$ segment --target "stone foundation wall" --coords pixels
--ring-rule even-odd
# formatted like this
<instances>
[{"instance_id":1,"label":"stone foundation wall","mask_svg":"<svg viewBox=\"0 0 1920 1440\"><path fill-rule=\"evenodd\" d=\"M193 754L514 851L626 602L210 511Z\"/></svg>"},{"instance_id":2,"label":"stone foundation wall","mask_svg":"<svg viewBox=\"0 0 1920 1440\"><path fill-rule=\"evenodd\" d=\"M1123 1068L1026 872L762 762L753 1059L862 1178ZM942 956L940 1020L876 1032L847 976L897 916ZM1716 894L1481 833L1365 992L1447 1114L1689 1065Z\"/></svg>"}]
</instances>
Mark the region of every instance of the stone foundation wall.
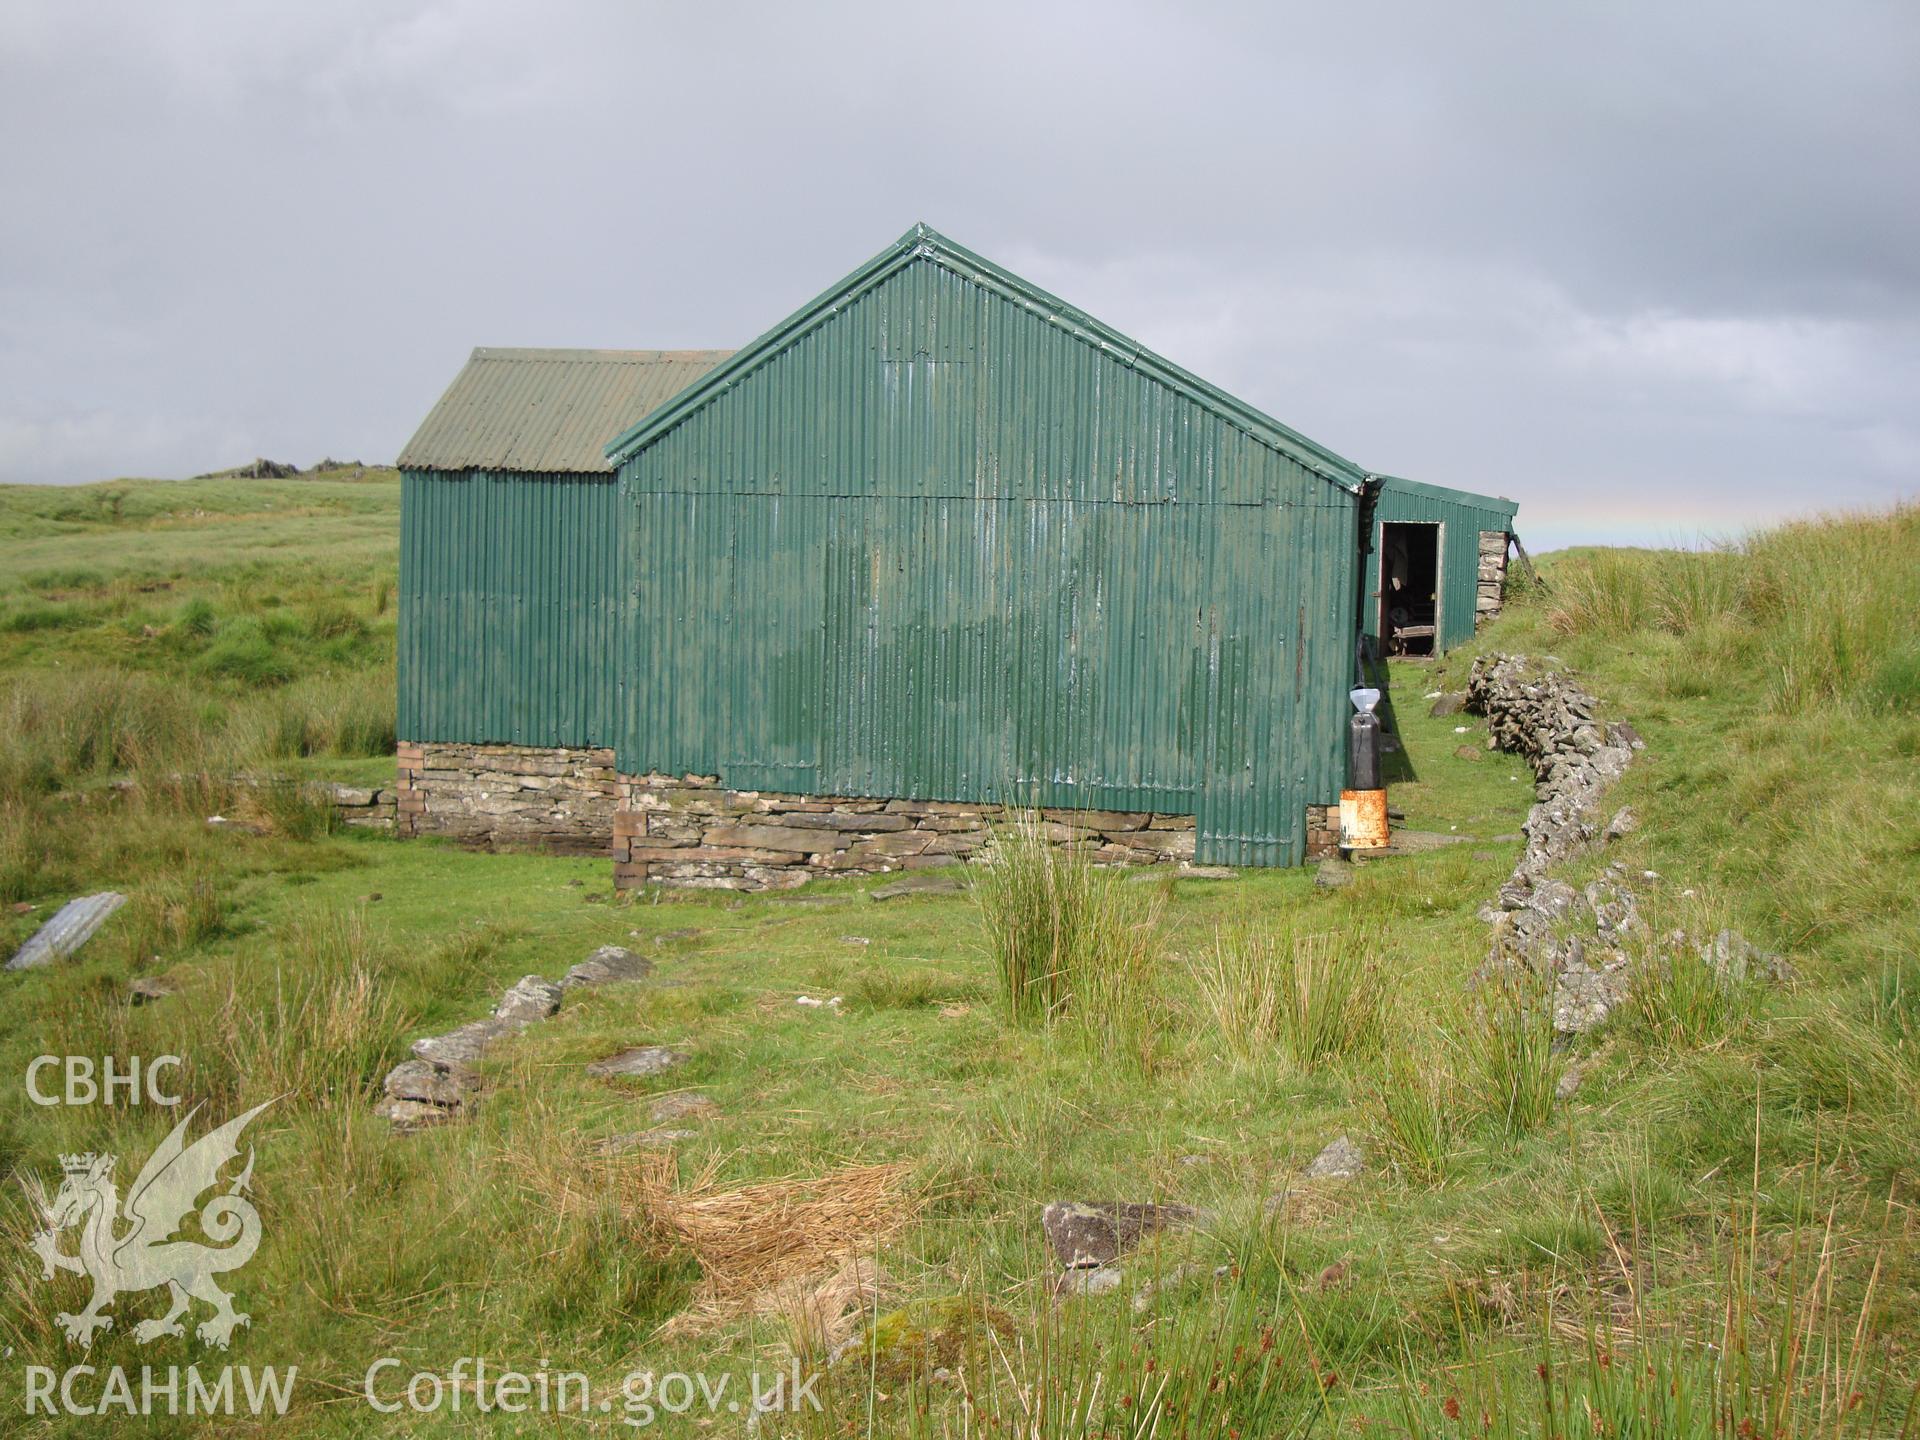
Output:
<instances>
[{"instance_id":1,"label":"stone foundation wall","mask_svg":"<svg viewBox=\"0 0 1920 1440\"><path fill-rule=\"evenodd\" d=\"M358 787L330 782L324 786L329 801L337 817L346 825L365 828L392 829L397 817L397 791L393 788Z\"/></svg>"},{"instance_id":2,"label":"stone foundation wall","mask_svg":"<svg viewBox=\"0 0 1920 1440\"><path fill-rule=\"evenodd\" d=\"M745 890L787 889L819 876L934 868L959 864L976 854L989 839L992 826L1006 817L1005 806L966 803L809 796L729 790L704 777L623 776L621 805L614 815L615 884L623 889L647 883ZM1196 848L1193 816L1049 809L1041 811L1047 836L1058 844L1079 847L1099 863L1142 864L1191 861Z\"/></svg>"},{"instance_id":3,"label":"stone foundation wall","mask_svg":"<svg viewBox=\"0 0 1920 1440\"><path fill-rule=\"evenodd\" d=\"M620 774L610 749L567 750L499 745L404 743L398 747L396 789L365 791L334 786L336 807L351 823L395 825L402 836L440 835L483 848L527 846L568 854L613 855L616 886L627 888L647 883L748 890L793 888L816 876L935 868L962 863L978 853L1008 808L992 804L816 796L731 790L712 777ZM1057 844L1075 846L1102 864L1193 863L1196 825L1193 815L1047 809L1041 812L1046 835ZM1338 806L1308 806L1306 860L1338 853Z\"/></svg>"},{"instance_id":4,"label":"stone foundation wall","mask_svg":"<svg viewBox=\"0 0 1920 1440\"><path fill-rule=\"evenodd\" d=\"M397 819L402 836L439 835L479 847L537 847L564 854L607 855L612 844L620 786L611 749L557 749L514 746L402 743L398 748Z\"/></svg>"},{"instance_id":5,"label":"stone foundation wall","mask_svg":"<svg viewBox=\"0 0 1920 1440\"><path fill-rule=\"evenodd\" d=\"M1339 806L1335 805L1311 805L1307 807L1305 859L1310 862L1338 856L1340 835Z\"/></svg>"},{"instance_id":6,"label":"stone foundation wall","mask_svg":"<svg viewBox=\"0 0 1920 1440\"><path fill-rule=\"evenodd\" d=\"M1502 607L1509 540L1507 533L1503 532L1480 532L1479 538L1475 625L1476 630L1499 614Z\"/></svg>"}]
</instances>

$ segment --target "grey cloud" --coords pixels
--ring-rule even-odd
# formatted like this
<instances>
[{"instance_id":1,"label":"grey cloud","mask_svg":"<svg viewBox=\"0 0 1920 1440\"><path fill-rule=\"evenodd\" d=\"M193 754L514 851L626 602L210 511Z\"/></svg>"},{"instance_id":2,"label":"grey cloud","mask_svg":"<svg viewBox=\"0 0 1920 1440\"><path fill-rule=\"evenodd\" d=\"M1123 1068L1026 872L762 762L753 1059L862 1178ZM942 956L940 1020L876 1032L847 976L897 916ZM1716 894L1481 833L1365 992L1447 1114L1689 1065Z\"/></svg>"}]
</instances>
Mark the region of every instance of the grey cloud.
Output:
<instances>
[{"instance_id":1,"label":"grey cloud","mask_svg":"<svg viewBox=\"0 0 1920 1440\"><path fill-rule=\"evenodd\" d=\"M1002 7L342 3L12 6L0 19L0 304L0 479L81 480L112 473L185 473L259 454L391 456L473 344L739 345L921 218L1021 271L1368 466L1509 492L1542 541L1676 536L1910 493L1920 442L1920 180L1904 148L1920 128L1920 12L1903 5L1324 6L1104 4Z\"/></svg>"}]
</instances>

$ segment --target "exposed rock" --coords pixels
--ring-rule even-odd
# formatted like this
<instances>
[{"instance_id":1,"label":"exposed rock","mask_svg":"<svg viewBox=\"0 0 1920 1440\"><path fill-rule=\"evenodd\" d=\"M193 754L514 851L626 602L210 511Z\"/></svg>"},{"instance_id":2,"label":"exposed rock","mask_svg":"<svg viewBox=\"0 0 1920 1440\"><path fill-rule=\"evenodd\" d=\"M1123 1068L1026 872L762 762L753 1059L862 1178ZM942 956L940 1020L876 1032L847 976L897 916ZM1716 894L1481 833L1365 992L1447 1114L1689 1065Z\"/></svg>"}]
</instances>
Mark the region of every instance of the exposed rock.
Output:
<instances>
[{"instance_id":1,"label":"exposed rock","mask_svg":"<svg viewBox=\"0 0 1920 1440\"><path fill-rule=\"evenodd\" d=\"M278 462L263 458L256 458L251 463L197 476L196 479L267 479L294 478L301 474L298 466L288 462Z\"/></svg>"},{"instance_id":2,"label":"exposed rock","mask_svg":"<svg viewBox=\"0 0 1920 1440\"><path fill-rule=\"evenodd\" d=\"M570 968L558 983L558 988L563 991L571 988L638 981L646 978L653 970L653 962L624 947L608 945L598 948L583 961Z\"/></svg>"},{"instance_id":3,"label":"exposed rock","mask_svg":"<svg viewBox=\"0 0 1920 1440\"><path fill-rule=\"evenodd\" d=\"M1048 1246L1062 1266L1070 1269L1107 1266L1147 1235L1172 1226L1192 1225L1202 1213L1189 1206L1146 1202L1052 1202L1043 1209L1042 1224Z\"/></svg>"},{"instance_id":4,"label":"exposed rock","mask_svg":"<svg viewBox=\"0 0 1920 1440\"><path fill-rule=\"evenodd\" d=\"M662 1073L686 1062L691 1056L666 1046L651 1045L626 1049L587 1066L587 1073L600 1078L625 1077L644 1077Z\"/></svg>"},{"instance_id":5,"label":"exposed rock","mask_svg":"<svg viewBox=\"0 0 1920 1440\"><path fill-rule=\"evenodd\" d=\"M397 1132L407 1133L456 1119L459 1111L427 1103L388 1097L375 1106L376 1115L389 1120Z\"/></svg>"},{"instance_id":6,"label":"exposed rock","mask_svg":"<svg viewBox=\"0 0 1920 1440\"><path fill-rule=\"evenodd\" d=\"M1308 1166L1305 1173L1308 1179L1347 1180L1361 1175L1366 1168L1363 1152L1348 1136L1342 1135L1327 1144Z\"/></svg>"},{"instance_id":7,"label":"exposed rock","mask_svg":"<svg viewBox=\"0 0 1920 1440\"><path fill-rule=\"evenodd\" d=\"M1640 751L1646 749L1644 740L1631 724L1624 722L1616 722L1608 726L1608 735L1611 743L1618 746L1623 746L1634 751Z\"/></svg>"},{"instance_id":8,"label":"exposed rock","mask_svg":"<svg viewBox=\"0 0 1920 1440\"><path fill-rule=\"evenodd\" d=\"M1147 1281L1136 1290L1131 1301L1132 1310L1137 1314L1147 1313L1156 1295L1169 1294L1183 1287L1190 1281L1206 1274L1207 1267L1196 1262L1184 1262L1174 1266L1163 1274Z\"/></svg>"},{"instance_id":9,"label":"exposed rock","mask_svg":"<svg viewBox=\"0 0 1920 1440\"><path fill-rule=\"evenodd\" d=\"M1429 711L1430 717L1443 718L1457 714L1466 708L1468 700L1467 694L1463 692L1442 693L1433 703Z\"/></svg>"},{"instance_id":10,"label":"exposed rock","mask_svg":"<svg viewBox=\"0 0 1920 1440\"><path fill-rule=\"evenodd\" d=\"M1556 1099L1562 1103L1570 1102L1577 1092L1584 1078L1584 1067L1577 1062L1568 1066L1556 1085Z\"/></svg>"},{"instance_id":11,"label":"exposed rock","mask_svg":"<svg viewBox=\"0 0 1920 1440\"><path fill-rule=\"evenodd\" d=\"M497 1019L489 1018L468 1023L444 1035L416 1040L410 1048L415 1056L429 1063L470 1065L479 1059L491 1042L504 1034L513 1033L515 1028Z\"/></svg>"},{"instance_id":12,"label":"exposed rock","mask_svg":"<svg viewBox=\"0 0 1920 1440\"><path fill-rule=\"evenodd\" d=\"M915 871L873 889L870 893L873 900L885 900L919 894L944 894L957 893L964 888L962 882L953 876L940 871Z\"/></svg>"},{"instance_id":13,"label":"exposed rock","mask_svg":"<svg viewBox=\"0 0 1920 1440\"><path fill-rule=\"evenodd\" d=\"M158 977L142 976L132 980L128 987L128 996L130 1003L137 1005L151 1003L168 997L175 993L172 986Z\"/></svg>"},{"instance_id":14,"label":"exposed rock","mask_svg":"<svg viewBox=\"0 0 1920 1440\"><path fill-rule=\"evenodd\" d=\"M1538 668L1522 657L1487 654L1474 662L1467 686L1470 707L1487 716L1491 743L1525 758L1535 774L1535 801L1522 828L1525 847L1491 917L1493 939L1481 976L1513 964L1554 977L1553 1009L1557 1030L1574 1034L1598 1026L1624 997L1631 982L1631 963L1617 945L1640 925L1632 893L1623 883L1595 883L1583 895L1548 874L1551 868L1587 850L1603 833L1610 839L1630 832L1636 822L1630 808L1622 807L1602 831L1597 814L1599 801L1631 761L1637 737L1621 726L1602 727L1593 717L1598 702L1559 670ZM1590 956L1582 939L1562 932L1591 915L1596 946Z\"/></svg>"},{"instance_id":15,"label":"exposed rock","mask_svg":"<svg viewBox=\"0 0 1920 1440\"><path fill-rule=\"evenodd\" d=\"M1604 829L1603 835L1604 841L1611 842L1621 839L1639 829L1641 823L1634 809L1630 805L1620 807L1614 814Z\"/></svg>"},{"instance_id":16,"label":"exposed rock","mask_svg":"<svg viewBox=\"0 0 1920 1440\"><path fill-rule=\"evenodd\" d=\"M676 1092L655 1099L649 1108L649 1118L656 1125L690 1117L703 1117L718 1113L720 1106L707 1096L691 1092Z\"/></svg>"},{"instance_id":17,"label":"exposed rock","mask_svg":"<svg viewBox=\"0 0 1920 1440\"><path fill-rule=\"evenodd\" d=\"M1113 1264L1090 1268L1086 1267L1070 1268L1058 1276L1054 1284L1054 1295L1064 1297L1092 1297L1110 1293L1121 1286L1123 1278L1121 1269Z\"/></svg>"},{"instance_id":18,"label":"exposed rock","mask_svg":"<svg viewBox=\"0 0 1920 1440\"><path fill-rule=\"evenodd\" d=\"M1479 763L1484 757L1484 751L1483 747L1470 744L1463 744L1455 748L1454 753L1455 757L1465 761Z\"/></svg>"},{"instance_id":19,"label":"exposed rock","mask_svg":"<svg viewBox=\"0 0 1920 1440\"><path fill-rule=\"evenodd\" d=\"M1336 889L1351 885L1354 878L1354 866L1346 860L1332 857L1319 861L1315 871L1314 883L1318 888Z\"/></svg>"},{"instance_id":20,"label":"exposed rock","mask_svg":"<svg viewBox=\"0 0 1920 1440\"><path fill-rule=\"evenodd\" d=\"M416 1059L401 1063L388 1073L382 1087L389 1098L433 1105L448 1109L457 1109L471 1104L481 1088L480 1076L466 1066Z\"/></svg>"},{"instance_id":21,"label":"exposed rock","mask_svg":"<svg viewBox=\"0 0 1920 1440\"><path fill-rule=\"evenodd\" d=\"M559 1008L562 997L562 986L537 975L526 975L506 991L494 1012L494 1019L510 1030L517 1031L553 1015Z\"/></svg>"},{"instance_id":22,"label":"exposed rock","mask_svg":"<svg viewBox=\"0 0 1920 1440\"><path fill-rule=\"evenodd\" d=\"M1596 953L1597 965L1590 962L1588 949L1579 937L1570 937L1558 952L1553 1000L1553 1027L1562 1034L1579 1034L1598 1027L1627 996L1632 984L1632 963L1626 955L1618 950Z\"/></svg>"},{"instance_id":23,"label":"exposed rock","mask_svg":"<svg viewBox=\"0 0 1920 1440\"><path fill-rule=\"evenodd\" d=\"M1779 955L1761 950L1737 931L1722 928L1700 951L1700 958L1723 980L1735 984L1756 980L1774 983L1789 983L1794 977L1793 967Z\"/></svg>"},{"instance_id":24,"label":"exposed rock","mask_svg":"<svg viewBox=\"0 0 1920 1440\"><path fill-rule=\"evenodd\" d=\"M1598 938L1608 944L1617 944L1634 935L1645 931L1646 927L1639 915L1636 897L1630 889L1615 881L1601 880L1590 883L1583 892L1584 905L1593 915Z\"/></svg>"}]
</instances>

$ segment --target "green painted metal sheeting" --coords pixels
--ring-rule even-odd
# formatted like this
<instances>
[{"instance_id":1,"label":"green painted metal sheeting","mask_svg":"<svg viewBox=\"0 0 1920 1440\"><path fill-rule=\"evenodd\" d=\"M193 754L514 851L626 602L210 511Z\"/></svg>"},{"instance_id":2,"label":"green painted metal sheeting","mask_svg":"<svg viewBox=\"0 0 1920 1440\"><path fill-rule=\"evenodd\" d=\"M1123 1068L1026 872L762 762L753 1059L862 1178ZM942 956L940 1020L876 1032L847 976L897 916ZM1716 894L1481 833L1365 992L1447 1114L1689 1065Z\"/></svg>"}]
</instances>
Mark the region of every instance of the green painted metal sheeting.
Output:
<instances>
[{"instance_id":1,"label":"green painted metal sheeting","mask_svg":"<svg viewBox=\"0 0 1920 1440\"><path fill-rule=\"evenodd\" d=\"M405 470L403 474L397 675L399 735L404 739L579 747L612 745L617 731L621 638L624 631L625 558L617 491L608 476Z\"/></svg>"},{"instance_id":2,"label":"green painted metal sheeting","mask_svg":"<svg viewBox=\"0 0 1920 1440\"><path fill-rule=\"evenodd\" d=\"M1512 501L1394 477L1380 477L1370 554L1366 558L1365 589L1369 598L1361 610L1365 634L1378 637L1380 615L1376 594L1381 588L1381 527L1387 523L1421 523L1438 525L1440 544L1436 649L1444 650L1472 639L1475 628L1479 537L1482 532L1510 533L1517 505Z\"/></svg>"},{"instance_id":3,"label":"green painted metal sheeting","mask_svg":"<svg viewBox=\"0 0 1920 1440\"><path fill-rule=\"evenodd\" d=\"M917 231L788 323L739 354L615 445L634 587L627 707L616 746L623 768L710 772L748 788L1196 813L1201 859L1234 864L1286 864L1302 850L1305 805L1334 799L1341 788L1360 471L928 231Z\"/></svg>"},{"instance_id":4,"label":"green painted metal sheeting","mask_svg":"<svg viewBox=\"0 0 1920 1440\"><path fill-rule=\"evenodd\" d=\"M605 449L616 475L407 469L404 489L399 718L403 739L613 747L622 770L716 774L733 787L1196 814L1200 860L1237 864L1288 864L1302 855L1305 806L1338 798L1360 594L1364 471L990 263L921 226L732 358L642 414ZM1464 531L1460 563L1470 632L1474 539ZM1409 486L1380 505L1414 505L1430 487Z\"/></svg>"}]
</instances>

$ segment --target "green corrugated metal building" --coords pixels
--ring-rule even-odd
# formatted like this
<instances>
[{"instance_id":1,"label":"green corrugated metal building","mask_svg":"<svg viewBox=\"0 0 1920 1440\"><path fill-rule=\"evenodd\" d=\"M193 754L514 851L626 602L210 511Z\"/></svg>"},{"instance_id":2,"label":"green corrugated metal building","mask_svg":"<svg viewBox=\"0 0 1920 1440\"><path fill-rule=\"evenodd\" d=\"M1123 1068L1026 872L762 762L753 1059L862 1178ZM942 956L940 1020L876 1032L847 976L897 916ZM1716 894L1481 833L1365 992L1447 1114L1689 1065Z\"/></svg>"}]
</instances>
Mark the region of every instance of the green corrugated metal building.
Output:
<instances>
[{"instance_id":1,"label":"green corrugated metal building","mask_svg":"<svg viewBox=\"0 0 1920 1440\"><path fill-rule=\"evenodd\" d=\"M402 503L398 657L398 733L405 739L484 741L539 746L611 746L618 729L620 670L616 664L631 586L607 438L674 396L727 357L728 351L611 351L478 348L400 455Z\"/></svg>"},{"instance_id":2,"label":"green corrugated metal building","mask_svg":"<svg viewBox=\"0 0 1920 1440\"><path fill-rule=\"evenodd\" d=\"M611 746L620 771L713 774L735 789L1194 814L1200 861L1280 865L1301 857L1306 807L1338 799L1376 486L1366 471L922 225L744 349L653 359L678 394L614 390L589 378L622 362L583 360L577 377L550 351L553 373L467 377L497 351L480 351L404 456L400 723L404 740ZM588 467L583 440L598 425L603 448Z\"/></svg>"}]
</instances>

